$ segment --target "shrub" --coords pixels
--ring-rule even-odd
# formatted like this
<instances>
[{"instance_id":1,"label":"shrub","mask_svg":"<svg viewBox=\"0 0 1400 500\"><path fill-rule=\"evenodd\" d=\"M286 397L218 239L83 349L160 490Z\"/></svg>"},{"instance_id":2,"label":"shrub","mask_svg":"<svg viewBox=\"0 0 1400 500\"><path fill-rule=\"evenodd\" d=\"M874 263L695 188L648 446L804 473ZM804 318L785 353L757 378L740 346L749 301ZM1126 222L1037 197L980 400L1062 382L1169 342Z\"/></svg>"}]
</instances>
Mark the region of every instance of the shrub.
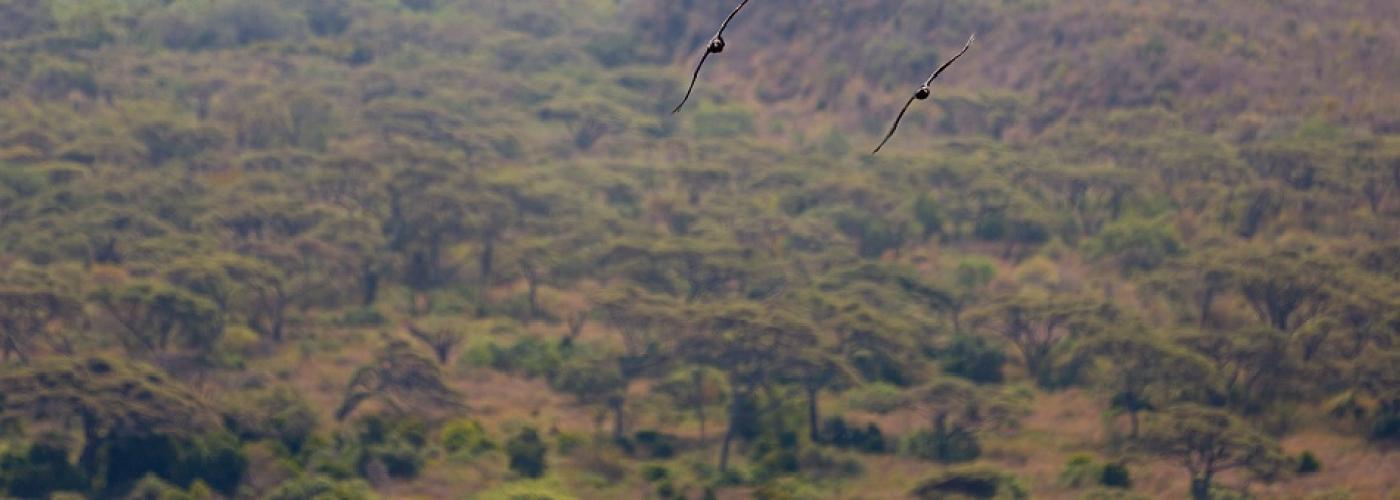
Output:
<instances>
[{"instance_id":1,"label":"shrub","mask_svg":"<svg viewBox=\"0 0 1400 500\"><path fill-rule=\"evenodd\" d=\"M904 408L907 404L907 397L898 387L883 383L876 383L863 386L848 392L849 404L854 408L881 414L886 414Z\"/></svg>"},{"instance_id":2,"label":"shrub","mask_svg":"<svg viewBox=\"0 0 1400 500\"><path fill-rule=\"evenodd\" d=\"M547 467L546 459L547 447L542 441L535 429L527 427L511 438L506 445L506 451L509 458L509 468L513 471L529 478L538 478L544 475Z\"/></svg>"},{"instance_id":3,"label":"shrub","mask_svg":"<svg viewBox=\"0 0 1400 500\"><path fill-rule=\"evenodd\" d=\"M852 449L866 453L884 453L888 449L883 433L875 423L869 423L863 428L856 425L848 424L844 419L837 417L830 417L823 424L822 436L826 443L839 448Z\"/></svg>"},{"instance_id":4,"label":"shrub","mask_svg":"<svg viewBox=\"0 0 1400 500\"><path fill-rule=\"evenodd\" d=\"M371 306L352 309L342 314L338 321L339 325L347 327L370 327L383 325L388 321L385 317L378 309Z\"/></svg>"},{"instance_id":5,"label":"shrub","mask_svg":"<svg viewBox=\"0 0 1400 500\"><path fill-rule=\"evenodd\" d=\"M1373 425L1370 437L1374 440L1400 441L1400 413L1394 412L1389 412L1380 416Z\"/></svg>"},{"instance_id":6,"label":"shrub","mask_svg":"<svg viewBox=\"0 0 1400 500\"><path fill-rule=\"evenodd\" d=\"M962 429L954 429L948 432L943 433L927 430L917 432L906 439L905 446L906 453L912 456L928 460L946 463L955 463L972 461L979 457L981 452L980 443L974 434Z\"/></svg>"},{"instance_id":7,"label":"shrub","mask_svg":"<svg viewBox=\"0 0 1400 500\"><path fill-rule=\"evenodd\" d=\"M1126 465L1119 463L1110 463L1104 465L1100 479L1100 484L1107 487L1120 488L1130 488L1132 484L1130 473Z\"/></svg>"},{"instance_id":8,"label":"shrub","mask_svg":"<svg viewBox=\"0 0 1400 500\"><path fill-rule=\"evenodd\" d=\"M1098 482L1102 474L1102 469L1091 456L1080 454L1071 457L1060 475L1059 481L1062 485L1075 488L1082 487Z\"/></svg>"},{"instance_id":9,"label":"shrub","mask_svg":"<svg viewBox=\"0 0 1400 500\"><path fill-rule=\"evenodd\" d=\"M228 409L223 417L229 429L244 440L272 439L277 441L293 453L298 453L318 426L317 414L299 393L289 387L278 387L239 394L230 397L224 406Z\"/></svg>"},{"instance_id":10,"label":"shrub","mask_svg":"<svg viewBox=\"0 0 1400 500\"><path fill-rule=\"evenodd\" d=\"M89 481L85 473L75 465L69 462L67 449L60 445L40 442L21 450L10 449L0 456L0 484L11 496L21 498L44 498L57 491L88 491Z\"/></svg>"},{"instance_id":11,"label":"shrub","mask_svg":"<svg viewBox=\"0 0 1400 500\"><path fill-rule=\"evenodd\" d=\"M966 466L949 469L925 480L911 492L914 497L922 499L937 499L966 497L977 498L1020 499L1030 498L1025 488L1014 476L995 468L984 466Z\"/></svg>"},{"instance_id":12,"label":"shrub","mask_svg":"<svg viewBox=\"0 0 1400 500\"><path fill-rule=\"evenodd\" d=\"M376 498L369 485L362 480L353 480L345 481L328 478L322 476L307 475L283 483L266 496L267 500L294 500L317 499L358 500L368 500Z\"/></svg>"},{"instance_id":13,"label":"shrub","mask_svg":"<svg viewBox=\"0 0 1400 500\"><path fill-rule=\"evenodd\" d=\"M980 336L959 335L954 337L951 344L942 354L942 365L945 372L979 383L1000 383L1003 379L1003 367L1007 357L999 346Z\"/></svg>"},{"instance_id":14,"label":"shrub","mask_svg":"<svg viewBox=\"0 0 1400 500\"><path fill-rule=\"evenodd\" d=\"M481 425L473 419L459 419L447 423L441 432L441 439L443 447L450 453L459 453L471 456L493 449L495 445L490 441Z\"/></svg>"},{"instance_id":15,"label":"shrub","mask_svg":"<svg viewBox=\"0 0 1400 500\"><path fill-rule=\"evenodd\" d=\"M647 456L658 459L667 459L672 458L675 454L675 449L679 443L678 439L673 436L652 430L641 430L634 435L636 446Z\"/></svg>"},{"instance_id":16,"label":"shrub","mask_svg":"<svg viewBox=\"0 0 1400 500\"><path fill-rule=\"evenodd\" d=\"M1298 458L1297 472L1301 474L1312 474L1320 471L1322 467L1321 463L1311 451L1304 450Z\"/></svg>"}]
</instances>

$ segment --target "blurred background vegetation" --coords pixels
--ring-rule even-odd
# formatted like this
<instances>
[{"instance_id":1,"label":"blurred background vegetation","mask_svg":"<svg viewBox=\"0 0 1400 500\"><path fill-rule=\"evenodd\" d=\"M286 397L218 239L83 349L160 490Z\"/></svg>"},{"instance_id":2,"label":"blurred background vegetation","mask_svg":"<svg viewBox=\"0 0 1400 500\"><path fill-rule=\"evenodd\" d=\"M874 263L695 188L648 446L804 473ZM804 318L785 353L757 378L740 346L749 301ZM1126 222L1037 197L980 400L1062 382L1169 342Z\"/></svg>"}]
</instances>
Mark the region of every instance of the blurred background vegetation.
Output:
<instances>
[{"instance_id":1,"label":"blurred background vegetation","mask_svg":"<svg viewBox=\"0 0 1400 500\"><path fill-rule=\"evenodd\" d=\"M1400 484L1400 168L1400 5L1390 1L1216 0L1145 2L1129 0L771 0L751 3L727 34L729 50L709 63L690 107L671 116L698 52L733 2L682 0L0 0L0 490L19 498L1029 498L1387 498ZM913 111L881 157L864 156L917 82L975 31L980 42Z\"/></svg>"}]
</instances>

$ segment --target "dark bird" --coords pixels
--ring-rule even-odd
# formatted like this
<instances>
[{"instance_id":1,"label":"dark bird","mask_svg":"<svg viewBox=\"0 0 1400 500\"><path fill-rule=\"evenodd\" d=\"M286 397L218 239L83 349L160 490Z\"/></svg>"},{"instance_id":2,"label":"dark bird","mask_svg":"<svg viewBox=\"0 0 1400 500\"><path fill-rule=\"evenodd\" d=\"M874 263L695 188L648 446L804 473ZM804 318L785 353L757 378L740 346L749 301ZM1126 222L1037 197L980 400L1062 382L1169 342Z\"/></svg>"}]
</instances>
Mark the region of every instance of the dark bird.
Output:
<instances>
[{"instance_id":1,"label":"dark bird","mask_svg":"<svg viewBox=\"0 0 1400 500\"><path fill-rule=\"evenodd\" d=\"M925 100L930 96L931 92L930 87L935 79L963 55L967 52L975 39L975 34L969 38L969 39L961 51L946 62L936 70L905 104L899 113L889 131L882 141L873 151L872 155L877 154L895 133L904 115L915 100Z\"/></svg>"},{"instance_id":2,"label":"dark bird","mask_svg":"<svg viewBox=\"0 0 1400 500\"><path fill-rule=\"evenodd\" d=\"M688 89L681 103L673 110L673 114L679 112L688 100L695 87L700 71L709 55L723 52L726 44L722 36L724 31L730 23L750 0L742 0L732 13L728 16L720 27L715 36L708 44L705 51L700 61L696 67Z\"/></svg>"}]
</instances>

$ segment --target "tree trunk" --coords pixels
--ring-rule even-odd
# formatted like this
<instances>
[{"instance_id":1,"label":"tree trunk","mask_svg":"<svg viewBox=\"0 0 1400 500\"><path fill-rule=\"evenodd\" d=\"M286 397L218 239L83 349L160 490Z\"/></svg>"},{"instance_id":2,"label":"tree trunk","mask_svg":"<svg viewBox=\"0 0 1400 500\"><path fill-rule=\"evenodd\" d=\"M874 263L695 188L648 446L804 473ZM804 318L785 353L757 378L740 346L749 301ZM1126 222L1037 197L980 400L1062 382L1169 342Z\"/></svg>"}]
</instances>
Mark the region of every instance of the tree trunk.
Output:
<instances>
[{"instance_id":1,"label":"tree trunk","mask_svg":"<svg viewBox=\"0 0 1400 500\"><path fill-rule=\"evenodd\" d=\"M493 239L487 239L484 243L482 252L479 259L479 272L483 286L489 286L491 282L491 276L494 258L494 247L495 243Z\"/></svg>"},{"instance_id":2,"label":"tree trunk","mask_svg":"<svg viewBox=\"0 0 1400 500\"><path fill-rule=\"evenodd\" d=\"M379 281L379 275L377 271L371 270L369 264L364 267L361 281L362 295L362 306L367 307L372 306L377 300Z\"/></svg>"},{"instance_id":3,"label":"tree trunk","mask_svg":"<svg viewBox=\"0 0 1400 500\"><path fill-rule=\"evenodd\" d=\"M811 441L814 443L822 443L819 426L819 411L818 404L819 388L815 387L807 387L809 431Z\"/></svg>"},{"instance_id":4,"label":"tree trunk","mask_svg":"<svg viewBox=\"0 0 1400 500\"><path fill-rule=\"evenodd\" d=\"M731 445L736 432L736 421L738 417L740 398L739 394L736 392L731 395L727 429L723 439L719 463L719 468L721 472L727 472L728 463Z\"/></svg>"},{"instance_id":5,"label":"tree trunk","mask_svg":"<svg viewBox=\"0 0 1400 500\"><path fill-rule=\"evenodd\" d=\"M1129 409L1130 423L1130 439L1136 440L1139 436L1140 423L1139 412L1135 405L1134 407Z\"/></svg>"},{"instance_id":6,"label":"tree trunk","mask_svg":"<svg viewBox=\"0 0 1400 500\"><path fill-rule=\"evenodd\" d=\"M706 435L706 425L704 409L703 382L702 375L699 370L692 371L692 378L694 395L693 400L694 410L699 423L700 441L702 447L707 440Z\"/></svg>"},{"instance_id":7,"label":"tree trunk","mask_svg":"<svg viewBox=\"0 0 1400 500\"><path fill-rule=\"evenodd\" d=\"M1210 500L1210 492L1212 479L1211 474L1206 474L1199 477L1192 477L1191 492L1193 500Z\"/></svg>"},{"instance_id":8,"label":"tree trunk","mask_svg":"<svg viewBox=\"0 0 1400 500\"><path fill-rule=\"evenodd\" d=\"M621 397L614 397L608 402L614 417L612 433L614 440L622 440L625 436L624 407L625 403L625 399Z\"/></svg>"}]
</instances>

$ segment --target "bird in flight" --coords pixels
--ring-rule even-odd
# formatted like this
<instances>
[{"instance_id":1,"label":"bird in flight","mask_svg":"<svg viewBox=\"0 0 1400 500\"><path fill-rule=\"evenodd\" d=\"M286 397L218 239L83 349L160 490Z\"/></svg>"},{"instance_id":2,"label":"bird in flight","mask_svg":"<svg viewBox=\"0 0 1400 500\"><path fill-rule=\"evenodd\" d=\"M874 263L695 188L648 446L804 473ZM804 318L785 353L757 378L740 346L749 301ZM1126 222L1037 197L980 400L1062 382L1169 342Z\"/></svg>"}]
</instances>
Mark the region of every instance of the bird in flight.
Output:
<instances>
[{"instance_id":1,"label":"bird in flight","mask_svg":"<svg viewBox=\"0 0 1400 500\"><path fill-rule=\"evenodd\" d=\"M700 61L696 67L688 89L681 103L673 110L673 114L679 112L688 100L692 93L697 81L701 70L707 58L712 54L717 54L723 52L726 44L722 36L724 31L730 23L750 0L742 0L732 13L728 16L720 27L714 38L709 42L703 55Z\"/></svg>"},{"instance_id":2,"label":"bird in flight","mask_svg":"<svg viewBox=\"0 0 1400 500\"><path fill-rule=\"evenodd\" d=\"M926 100L931 94L930 87L936 78L968 51L975 39L975 34L969 38L969 39L961 51L939 67L909 99L902 108L889 131L881 142L873 151L872 155L877 154L895 133L902 119L907 111L915 100Z\"/></svg>"}]
</instances>

